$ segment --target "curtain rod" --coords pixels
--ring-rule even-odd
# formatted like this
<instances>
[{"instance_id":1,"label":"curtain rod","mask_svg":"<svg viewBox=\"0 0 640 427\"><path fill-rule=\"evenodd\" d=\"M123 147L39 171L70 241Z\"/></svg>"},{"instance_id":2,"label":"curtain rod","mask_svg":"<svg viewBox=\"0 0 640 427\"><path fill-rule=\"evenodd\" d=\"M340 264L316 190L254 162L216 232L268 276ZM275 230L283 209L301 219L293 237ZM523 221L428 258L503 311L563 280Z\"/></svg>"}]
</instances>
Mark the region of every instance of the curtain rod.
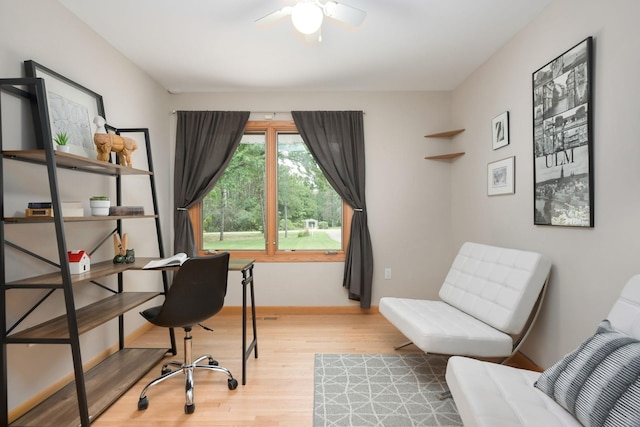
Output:
<instances>
[{"instance_id":1,"label":"curtain rod","mask_svg":"<svg viewBox=\"0 0 640 427\"><path fill-rule=\"evenodd\" d=\"M250 111L250 113L255 114L289 114L292 112L290 111ZM172 114L176 114L178 110L174 110L170 113ZM363 114L366 114L365 111L362 111Z\"/></svg>"},{"instance_id":2,"label":"curtain rod","mask_svg":"<svg viewBox=\"0 0 640 427\"><path fill-rule=\"evenodd\" d=\"M261 114L288 114L292 112L290 111L250 111L250 113L256 114L260 113ZM173 109L172 114L176 114L178 110L174 110Z\"/></svg>"}]
</instances>

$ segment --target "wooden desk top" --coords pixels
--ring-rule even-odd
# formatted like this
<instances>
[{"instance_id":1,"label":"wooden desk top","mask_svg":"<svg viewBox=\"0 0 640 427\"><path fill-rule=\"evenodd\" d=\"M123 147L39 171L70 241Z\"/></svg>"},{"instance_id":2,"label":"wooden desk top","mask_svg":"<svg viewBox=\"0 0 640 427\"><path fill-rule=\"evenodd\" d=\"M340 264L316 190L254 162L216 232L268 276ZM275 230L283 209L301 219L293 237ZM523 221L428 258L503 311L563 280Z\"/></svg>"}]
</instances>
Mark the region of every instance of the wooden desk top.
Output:
<instances>
[{"instance_id":1,"label":"wooden desk top","mask_svg":"<svg viewBox=\"0 0 640 427\"><path fill-rule=\"evenodd\" d=\"M230 258L229 265L229 270L232 271L241 271L253 264L255 261L255 259L239 258Z\"/></svg>"},{"instance_id":2,"label":"wooden desk top","mask_svg":"<svg viewBox=\"0 0 640 427\"><path fill-rule=\"evenodd\" d=\"M253 264L255 261L255 259L243 258L230 258L229 265L229 271L241 271ZM140 269L149 262L159 259L157 258L152 258L136 257L135 264L128 264L131 266L130 269ZM173 267L157 268L148 270L175 270L180 267L174 266Z\"/></svg>"}]
</instances>

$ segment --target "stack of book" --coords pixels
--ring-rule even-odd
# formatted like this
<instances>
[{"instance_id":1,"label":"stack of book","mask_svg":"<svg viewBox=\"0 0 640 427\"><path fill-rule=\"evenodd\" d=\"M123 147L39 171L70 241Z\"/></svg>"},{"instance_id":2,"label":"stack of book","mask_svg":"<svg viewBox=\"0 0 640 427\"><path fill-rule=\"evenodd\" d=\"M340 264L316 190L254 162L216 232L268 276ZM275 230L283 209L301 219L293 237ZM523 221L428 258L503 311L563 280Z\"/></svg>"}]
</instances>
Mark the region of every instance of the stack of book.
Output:
<instances>
[{"instance_id":1,"label":"stack of book","mask_svg":"<svg viewBox=\"0 0 640 427\"><path fill-rule=\"evenodd\" d=\"M53 217L52 202L29 202L28 206L25 210L25 217Z\"/></svg>"},{"instance_id":2,"label":"stack of book","mask_svg":"<svg viewBox=\"0 0 640 427\"><path fill-rule=\"evenodd\" d=\"M127 216L144 215L144 206L111 206L109 209L109 216Z\"/></svg>"},{"instance_id":3,"label":"stack of book","mask_svg":"<svg viewBox=\"0 0 640 427\"><path fill-rule=\"evenodd\" d=\"M54 215L51 202L29 202L25 214L26 217L53 217ZM62 217L80 217L84 216L84 210L83 203L78 201L74 201L70 202L61 202Z\"/></svg>"}]
</instances>

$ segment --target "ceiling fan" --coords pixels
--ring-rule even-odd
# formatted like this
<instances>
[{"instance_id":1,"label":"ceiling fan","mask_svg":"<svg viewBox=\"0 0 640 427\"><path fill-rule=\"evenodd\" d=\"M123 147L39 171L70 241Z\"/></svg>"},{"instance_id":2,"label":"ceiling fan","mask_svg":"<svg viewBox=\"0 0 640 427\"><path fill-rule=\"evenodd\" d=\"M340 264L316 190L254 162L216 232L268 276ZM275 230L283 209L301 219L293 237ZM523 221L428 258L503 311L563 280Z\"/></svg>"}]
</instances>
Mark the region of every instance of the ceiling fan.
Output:
<instances>
[{"instance_id":1,"label":"ceiling fan","mask_svg":"<svg viewBox=\"0 0 640 427\"><path fill-rule=\"evenodd\" d=\"M319 0L297 0L295 5L283 7L255 21L258 25L267 26L278 22L285 17L290 16L295 29L306 36L314 36L317 32L318 36L318 41L321 41L321 28L324 17L330 18L353 27L357 27L362 24L366 16L366 12L356 8L334 1L327 1L323 3Z\"/></svg>"}]
</instances>

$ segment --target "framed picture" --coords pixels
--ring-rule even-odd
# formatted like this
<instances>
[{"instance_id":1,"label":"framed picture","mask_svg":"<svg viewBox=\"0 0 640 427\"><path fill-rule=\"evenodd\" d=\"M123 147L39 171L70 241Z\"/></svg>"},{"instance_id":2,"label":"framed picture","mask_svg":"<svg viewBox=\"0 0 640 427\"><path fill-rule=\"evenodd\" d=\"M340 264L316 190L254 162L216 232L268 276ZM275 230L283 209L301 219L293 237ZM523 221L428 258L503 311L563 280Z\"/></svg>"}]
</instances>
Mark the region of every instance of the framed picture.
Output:
<instances>
[{"instance_id":1,"label":"framed picture","mask_svg":"<svg viewBox=\"0 0 640 427\"><path fill-rule=\"evenodd\" d=\"M45 87L47 94L47 102L52 138L61 133L66 133L68 137L69 152L78 155L95 159L97 155L96 147L93 141L93 136L97 127L94 121L96 116L105 117L104 106L102 96L79 84L33 61L29 60L24 62L25 70L27 77L43 78L45 82Z\"/></svg>"},{"instance_id":2,"label":"framed picture","mask_svg":"<svg viewBox=\"0 0 640 427\"><path fill-rule=\"evenodd\" d=\"M509 144L509 115L508 111L499 115L492 120L492 145L494 150L505 146Z\"/></svg>"},{"instance_id":3,"label":"framed picture","mask_svg":"<svg viewBox=\"0 0 640 427\"><path fill-rule=\"evenodd\" d=\"M489 196L511 194L515 194L515 157L510 157L508 158L493 162L488 164L487 179L487 191Z\"/></svg>"},{"instance_id":4,"label":"framed picture","mask_svg":"<svg viewBox=\"0 0 640 427\"><path fill-rule=\"evenodd\" d=\"M533 94L534 187L534 224L539 225L582 227L593 227L594 221L592 125L592 40L590 36L532 74Z\"/></svg>"}]
</instances>

